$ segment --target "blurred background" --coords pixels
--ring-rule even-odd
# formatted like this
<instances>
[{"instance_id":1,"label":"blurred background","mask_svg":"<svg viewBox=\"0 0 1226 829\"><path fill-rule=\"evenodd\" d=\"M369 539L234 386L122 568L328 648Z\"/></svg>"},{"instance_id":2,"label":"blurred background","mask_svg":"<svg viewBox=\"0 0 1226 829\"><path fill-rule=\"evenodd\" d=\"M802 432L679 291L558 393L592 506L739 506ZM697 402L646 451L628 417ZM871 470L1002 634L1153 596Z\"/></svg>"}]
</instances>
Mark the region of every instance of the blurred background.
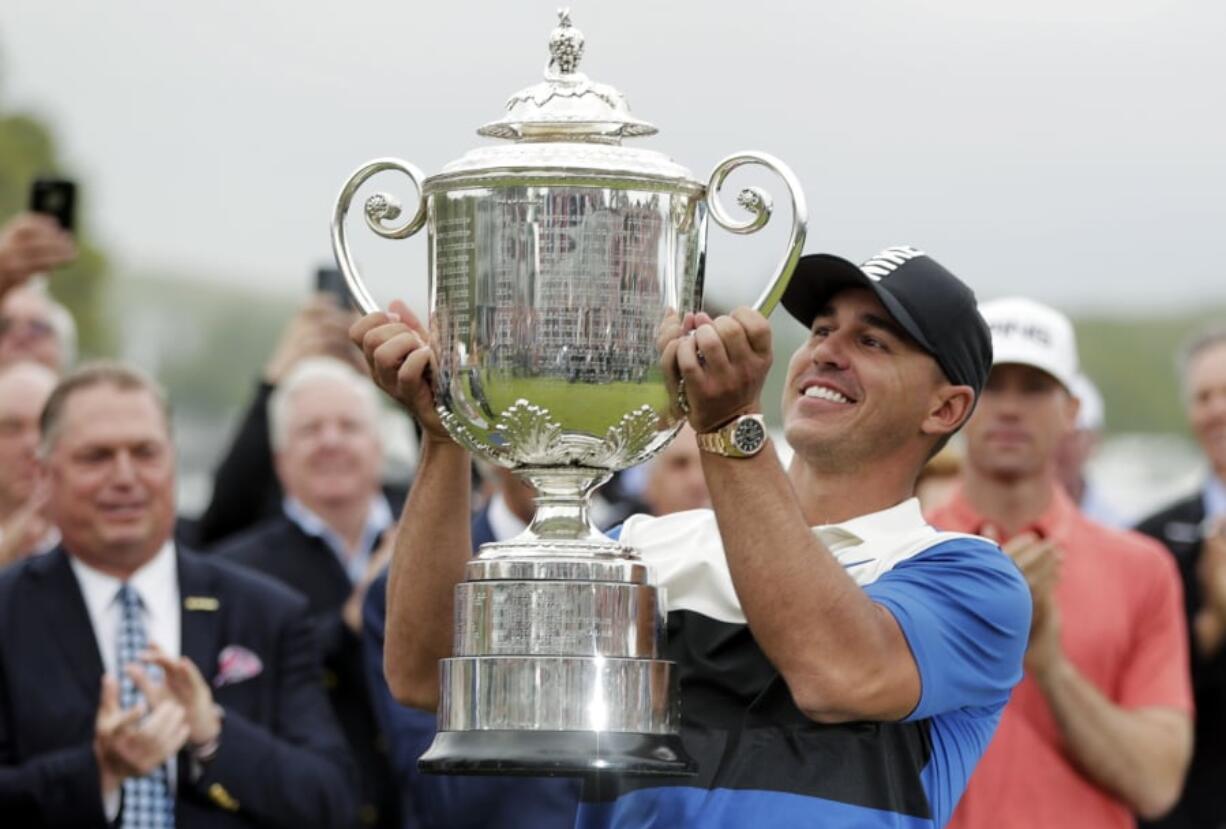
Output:
<instances>
[{"instance_id":1,"label":"blurred background","mask_svg":"<svg viewBox=\"0 0 1226 829\"><path fill-rule=\"evenodd\" d=\"M981 299L1022 293L1069 311L1077 323L1083 364L1106 398L1106 440L1090 469L1104 496L1130 519L1195 486L1199 472L1181 412L1171 358L1182 335L1209 318L1225 319L1226 111L1221 106L1226 4L1201 0L1039 0L985 3L968 0L851 0L764 2L572 2L572 18L588 42L582 70L628 95L634 113L661 128L641 144L668 153L703 181L720 158L742 149L766 150L790 163L806 189L810 214L808 247L862 260L889 244L912 244L929 252L973 286ZM6 0L0 11L0 217L20 211L34 176L54 172L79 181L81 258L53 277L52 290L79 320L83 355L120 355L154 372L172 390L183 469L181 504L189 515L204 506L210 473L282 327L313 288L315 268L331 261L327 227L336 193L353 168L376 156L400 156L430 173L482 142L474 129L498 117L507 96L540 80L557 3L249 2L223 0L189 6L145 0ZM707 299L723 308L752 301L780 254L789 218L780 182L747 172L730 184L757 183L774 192L780 215L757 237L733 237L711 226ZM425 238L389 243L355 227L357 255L376 297L425 307ZM781 312L774 320L781 355L799 343L800 328ZM412 202L408 184L390 177L377 183ZM776 400L783 361L778 358L769 402Z\"/></svg>"}]
</instances>

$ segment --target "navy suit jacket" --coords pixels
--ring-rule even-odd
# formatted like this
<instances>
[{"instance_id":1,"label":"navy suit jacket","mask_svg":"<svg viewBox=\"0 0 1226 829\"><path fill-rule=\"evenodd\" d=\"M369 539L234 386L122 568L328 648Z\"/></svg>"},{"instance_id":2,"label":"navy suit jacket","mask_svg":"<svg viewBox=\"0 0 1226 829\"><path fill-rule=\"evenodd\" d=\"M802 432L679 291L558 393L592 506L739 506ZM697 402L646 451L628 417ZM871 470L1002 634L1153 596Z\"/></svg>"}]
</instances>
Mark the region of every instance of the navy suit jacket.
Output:
<instances>
[{"instance_id":1,"label":"navy suit jacket","mask_svg":"<svg viewBox=\"0 0 1226 829\"><path fill-rule=\"evenodd\" d=\"M1164 829L1197 829L1224 825L1226 821L1226 800L1222 793L1222 784L1226 776L1226 647L1207 659L1203 657L1191 636L1190 664L1195 697L1194 752L1180 800L1171 812L1159 820L1142 822L1142 826ZM1193 621L1203 604L1203 592L1197 570L1203 550L1201 524L1206 516L1204 496L1198 492L1143 520L1136 529L1162 542L1175 558L1183 583L1189 631L1194 631Z\"/></svg>"},{"instance_id":2,"label":"navy suit jacket","mask_svg":"<svg viewBox=\"0 0 1226 829\"><path fill-rule=\"evenodd\" d=\"M180 550L177 554L180 595L182 654L192 659L212 686L222 648L237 644L255 653L264 666L258 676L213 688L216 702L225 710L220 749L195 780L187 752L179 753L175 819L178 829L245 827L343 827L354 810L355 792L351 760L322 688L319 652L302 597L268 579L227 564ZM7 827L105 827L106 823L92 743L103 667L93 628L68 556L62 548L0 571L0 812Z\"/></svg>"},{"instance_id":3,"label":"navy suit jacket","mask_svg":"<svg viewBox=\"0 0 1226 829\"><path fill-rule=\"evenodd\" d=\"M342 609L354 587L335 554L322 539L307 535L283 513L231 538L210 554L265 574L301 593L308 599L310 618L322 647L325 681L331 705L348 742L358 769L362 801L355 816L364 815L369 826L396 827L397 797L382 739L376 727L359 638L343 622ZM404 499L390 500L395 510Z\"/></svg>"},{"instance_id":4,"label":"navy suit jacket","mask_svg":"<svg viewBox=\"0 0 1226 829\"><path fill-rule=\"evenodd\" d=\"M402 706L392 697L383 673L383 648L385 635L387 570L370 585L363 608L363 651L376 714L388 739L391 763L403 787L402 813L404 829L572 829L580 794L579 781L565 778L517 778L467 777L423 774L417 770L417 761L433 740L436 730L436 714ZM474 518L472 529L474 548L495 540L485 509Z\"/></svg>"}]
</instances>

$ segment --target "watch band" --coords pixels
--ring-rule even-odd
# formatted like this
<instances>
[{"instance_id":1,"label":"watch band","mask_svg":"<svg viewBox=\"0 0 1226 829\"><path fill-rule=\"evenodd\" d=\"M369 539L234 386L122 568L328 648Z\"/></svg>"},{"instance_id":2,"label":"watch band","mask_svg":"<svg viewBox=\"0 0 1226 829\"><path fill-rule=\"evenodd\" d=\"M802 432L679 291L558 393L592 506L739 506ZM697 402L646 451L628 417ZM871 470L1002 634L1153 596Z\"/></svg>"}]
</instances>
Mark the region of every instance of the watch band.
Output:
<instances>
[{"instance_id":1,"label":"watch band","mask_svg":"<svg viewBox=\"0 0 1226 829\"><path fill-rule=\"evenodd\" d=\"M763 447L767 436L763 414L749 414L736 417L715 430L697 435L700 450L730 458L747 458L756 455Z\"/></svg>"}]
</instances>

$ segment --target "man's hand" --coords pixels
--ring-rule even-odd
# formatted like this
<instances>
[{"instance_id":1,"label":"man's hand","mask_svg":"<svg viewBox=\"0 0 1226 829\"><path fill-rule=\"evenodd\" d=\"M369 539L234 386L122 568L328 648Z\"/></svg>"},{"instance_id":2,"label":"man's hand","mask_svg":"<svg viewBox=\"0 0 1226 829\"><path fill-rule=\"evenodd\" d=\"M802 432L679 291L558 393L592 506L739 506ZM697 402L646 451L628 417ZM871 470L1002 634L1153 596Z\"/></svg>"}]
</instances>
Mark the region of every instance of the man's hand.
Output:
<instances>
[{"instance_id":1,"label":"man's hand","mask_svg":"<svg viewBox=\"0 0 1226 829\"><path fill-rule=\"evenodd\" d=\"M181 749L188 739L189 730L183 706L165 695L156 703L146 703L124 710L119 705L119 687L114 677L106 675L103 679L99 708L96 717L94 752L100 773L101 790L104 796L115 792L126 778L145 776L160 766Z\"/></svg>"},{"instance_id":2,"label":"man's hand","mask_svg":"<svg viewBox=\"0 0 1226 829\"><path fill-rule=\"evenodd\" d=\"M363 369L364 363L349 341L348 330L354 318L354 313L337 306L336 301L331 295L320 294L311 298L287 324L273 353L265 367L264 380L275 386L295 363L307 356L331 356Z\"/></svg>"},{"instance_id":3,"label":"man's hand","mask_svg":"<svg viewBox=\"0 0 1226 829\"><path fill-rule=\"evenodd\" d=\"M379 387L404 406L421 425L425 439L449 443L453 442L436 411L431 381L436 367L436 357L430 346L429 332L404 302L397 300L391 304L391 313L376 312L359 319L349 330L350 339L363 351L372 376Z\"/></svg>"},{"instance_id":4,"label":"man's hand","mask_svg":"<svg viewBox=\"0 0 1226 829\"><path fill-rule=\"evenodd\" d=\"M155 683L144 669L137 665L128 665L128 673L148 700L171 700L183 709L188 730L187 742L194 746L205 745L216 739L220 733L221 719L214 701L211 689L193 662L187 657L171 658L155 645L151 645L139 658L159 667L165 676L161 684Z\"/></svg>"},{"instance_id":5,"label":"man's hand","mask_svg":"<svg viewBox=\"0 0 1226 829\"><path fill-rule=\"evenodd\" d=\"M1027 581L1032 596L1033 612L1029 643L1024 662L1025 671L1040 679L1058 664L1063 655L1060 642L1061 626L1059 611L1054 598L1054 589L1059 580L1063 553L1052 541L1040 538L1033 533L1025 533L1010 540L1002 548L1013 560Z\"/></svg>"},{"instance_id":6,"label":"man's hand","mask_svg":"<svg viewBox=\"0 0 1226 829\"><path fill-rule=\"evenodd\" d=\"M1197 573L1205 606L1211 609L1219 619L1226 623L1226 520L1218 522L1215 528L1204 539L1201 555L1197 565Z\"/></svg>"},{"instance_id":7,"label":"man's hand","mask_svg":"<svg viewBox=\"0 0 1226 829\"><path fill-rule=\"evenodd\" d=\"M665 319L667 324L661 327L661 336L675 335L663 348L661 364L670 387L676 389L683 380L689 421L697 433L709 432L740 415L761 410L760 394L772 361L771 330L768 321L758 312L748 308L738 308L729 315L712 319L704 313L686 313L677 332L674 319Z\"/></svg>"},{"instance_id":8,"label":"man's hand","mask_svg":"<svg viewBox=\"0 0 1226 829\"><path fill-rule=\"evenodd\" d=\"M1197 574L1202 600L1202 605L1193 621L1193 631L1197 646L1202 656L1209 657L1217 653L1226 639L1226 519L1218 522L1205 537L1197 566Z\"/></svg>"},{"instance_id":9,"label":"man's hand","mask_svg":"<svg viewBox=\"0 0 1226 829\"><path fill-rule=\"evenodd\" d=\"M4 296L7 292L25 283L31 276L48 271L72 261L76 255L76 247L71 235L60 227L57 221L49 216L32 213L23 213L13 218L0 229L0 297Z\"/></svg>"}]
</instances>

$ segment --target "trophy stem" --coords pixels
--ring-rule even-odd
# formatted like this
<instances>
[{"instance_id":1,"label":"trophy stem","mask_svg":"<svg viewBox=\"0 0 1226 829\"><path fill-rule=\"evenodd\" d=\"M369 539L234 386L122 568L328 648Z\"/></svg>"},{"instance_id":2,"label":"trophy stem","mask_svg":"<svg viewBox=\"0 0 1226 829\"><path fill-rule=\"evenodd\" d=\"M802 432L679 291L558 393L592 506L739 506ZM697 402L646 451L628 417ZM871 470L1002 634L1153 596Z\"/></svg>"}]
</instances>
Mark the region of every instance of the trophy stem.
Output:
<instances>
[{"instance_id":1,"label":"trophy stem","mask_svg":"<svg viewBox=\"0 0 1226 829\"><path fill-rule=\"evenodd\" d=\"M515 470L515 474L528 481L536 489L536 513L520 540L538 539L552 541L576 541L588 544L605 542L615 546L593 523L590 514L590 499L592 494L612 476L607 470L581 467L526 467Z\"/></svg>"}]
</instances>

